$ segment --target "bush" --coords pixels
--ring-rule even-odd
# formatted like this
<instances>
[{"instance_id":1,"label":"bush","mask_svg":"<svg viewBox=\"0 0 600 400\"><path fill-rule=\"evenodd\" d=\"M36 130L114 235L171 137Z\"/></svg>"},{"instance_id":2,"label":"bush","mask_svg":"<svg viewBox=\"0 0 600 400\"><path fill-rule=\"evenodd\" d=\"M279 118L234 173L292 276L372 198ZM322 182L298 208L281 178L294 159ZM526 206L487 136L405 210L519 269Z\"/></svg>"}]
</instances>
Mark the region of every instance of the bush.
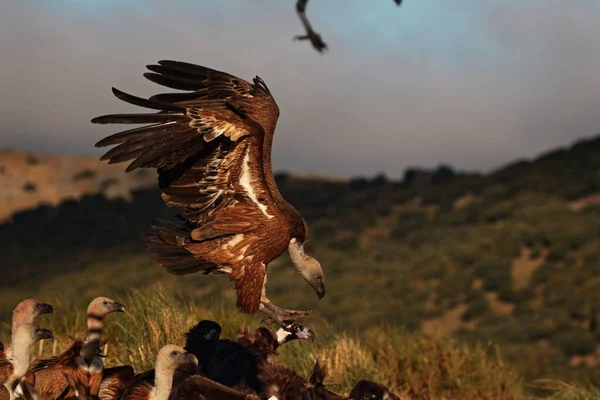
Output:
<instances>
[{"instance_id":1,"label":"bush","mask_svg":"<svg viewBox=\"0 0 600 400\"><path fill-rule=\"evenodd\" d=\"M37 186L33 183L28 181L24 184L23 189L26 192L32 193L37 191Z\"/></svg>"},{"instance_id":2,"label":"bush","mask_svg":"<svg viewBox=\"0 0 600 400\"><path fill-rule=\"evenodd\" d=\"M468 321L474 319L478 317L482 317L490 313L491 311L489 303L485 296L481 296L476 298L469 302L466 310L461 317L464 321Z\"/></svg>"},{"instance_id":3,"label":"bush","mask_svg":"<svg viewBox=\"0 0 600 400\"><path fill-rule=\"evenodd\" d=\"M474 275L484 280L483 287L489 291L496 291L509 288L512 286L512 278L510 274L510 266L500 261L495 260L491 258L480 260L475 266Z\"/></svg>"},{"instance_id":4,"label":"bush","mask_svg":"<svg viewBox=\"0 0 600 400\"><path fill-rule=\"evenodd\" d=\"M88 168L73 175L72 180L75 181L91 179L95 177L96 177L97 173L94 171Z\"/></svg>"},{"instance_id":5,"label":"bush","mask_svg":"<svg viewBox=\"0 0 600 400\"><path fill-rule=\"evenodd\" d=\"M556 346L560 347L563 353L568 356L591 354L595 349L595 341L594 337L591 333L580 328L573 328L571 330L560 332L553 336L552 341Z\"/></svg>"}]
</instances>

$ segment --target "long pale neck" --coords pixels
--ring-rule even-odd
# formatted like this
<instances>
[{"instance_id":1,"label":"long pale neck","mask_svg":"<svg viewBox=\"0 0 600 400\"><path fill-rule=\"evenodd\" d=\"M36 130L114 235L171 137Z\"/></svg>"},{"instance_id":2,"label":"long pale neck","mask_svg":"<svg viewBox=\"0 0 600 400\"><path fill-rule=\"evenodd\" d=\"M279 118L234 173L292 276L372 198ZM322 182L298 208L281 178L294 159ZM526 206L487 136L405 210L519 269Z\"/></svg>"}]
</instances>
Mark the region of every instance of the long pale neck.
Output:
<instances>
[{"instance_id":1,"label":"long pale neck","mask_svg":"<svg viewBox=\"0 0 600 400\"><path fill-rule=\"evenodd\" d=\"M13 362L13 375L15 379L19 379L24 376L27 371L29 367L30 359L30 348L33 342L30 338L26 337L20 337L17 335L14 340L11 346L11 355Z\"/></svg>"},{"instance_id":2,"label":"long pale neck","mask_svg":"<svg viewBox=\"0 0 600 400\"><path fill-rule=\"evenodd\" d=\"M102 330L103 325L102 322L102 317L95 314L88 309L87 320L87 334L85 339L84 344L80 354L84 359L85 362L89 364L92 360L101 344Z\"/></svg>"},{"instance_id":3,"label":"long pale neck","mask_svg":"<svg viewBox=\"0 0 600 400\"><path fill-rule=\"evenodd\" d=\"M304 251L303 244L299 243L296 239L292 239L288 246L288 251L290 255L291 260L298 271L303 272L303 267L309 257Z\"/></svg>"},{"instance_id":4,"label":"long pale neck","mask_svg":"<svg viewBox=\"0 0 600 400\"><path fill-rule=\"evenodd\" d=\"M174 371L170 368L168 368L158 363L155 370L155 376L154 389L150 400L167 400L169 397L171 392L173 381L173 375Z\"/></svg>"},{"instance_id":5,"label":"long pale neck","mask_svg":"<svg viewBox=\"0 0 600 400\"><path fill-rule=\"evenodd\" d=\"M16 314L13 314L12 325L12 329L11 333L12 339L13 341L18 327L25 322L26 322L24 317L19 313L15 313Z\"/></svg>"}]
</instances>

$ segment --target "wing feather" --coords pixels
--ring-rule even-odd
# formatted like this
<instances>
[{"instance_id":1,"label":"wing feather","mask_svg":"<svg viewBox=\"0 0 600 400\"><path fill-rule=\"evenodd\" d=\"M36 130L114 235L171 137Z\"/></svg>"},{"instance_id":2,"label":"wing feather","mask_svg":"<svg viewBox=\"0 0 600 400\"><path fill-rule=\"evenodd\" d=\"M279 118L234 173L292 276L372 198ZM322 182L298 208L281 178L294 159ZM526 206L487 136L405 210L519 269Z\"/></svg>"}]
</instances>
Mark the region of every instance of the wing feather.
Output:
<instances>
[{"instance_id":1,"label":"wing feather","mask_svg":"<svg viewBox=\"0 0 600 400\"><path fill-rule=\"evenodd\" d=\"M12 362L6 358L0 358L0 385L3 384L9 380L12 376L14 369Z\"/></svg>"},{"instance_id":2,"label":"wing feather","mask_svg":"<svg viewBox=\"0 0 600 400\"><path fill-rule=\"evenodd\" d=\"M184 62L162 60L156 65L146 66L151 71L143 75L151 81L170 88L194 91L190 93L163 93L144 99L113 88L115 97L132 104L160 111L156 113L140 114L114 114L93 118L92 123L142 123L151 125L116 133L98 142L96 146L118 145L103 155L101 159L113 163L131 161L126 170L131 171L137 168L157 168L163 200L169 205L183 207L189 220L200 225L209 221L212 214L238 201L249 200L238 188L242 172L242 163L248 162L247 155L252 152L252 162L262 162L266 132L265 126L273 129L279 114L277 106L263 80L257 77L250 83L227 73Z\"/></svg>"},{"instance_id":3,"label":"wing feather","mask_svg":"<svg viewBox=\"0 0 600 400\"><path fill-rule=\"evenodd\" d=\"M98 395L101 400L119 400L125 389L132 380L134 376L134 369L130 366L120 366L118 367L104 369Z\"/></svg>"}]
</instances>

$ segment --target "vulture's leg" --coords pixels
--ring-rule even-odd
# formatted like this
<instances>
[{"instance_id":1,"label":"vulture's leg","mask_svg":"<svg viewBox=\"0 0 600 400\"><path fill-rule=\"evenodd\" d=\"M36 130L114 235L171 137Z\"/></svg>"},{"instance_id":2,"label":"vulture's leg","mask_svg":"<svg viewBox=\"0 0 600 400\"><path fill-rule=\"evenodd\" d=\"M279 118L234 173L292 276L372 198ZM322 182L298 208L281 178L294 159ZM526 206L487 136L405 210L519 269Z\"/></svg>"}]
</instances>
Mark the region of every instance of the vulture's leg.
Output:
<instances>
[{"instance_id":1,"label":"vulture's leg","mask_svg":"<svg viewBox=\"0 0 600 400\"><path fill-rule=\"evenodd\" d=\"M295 36L294 40L309 40L315 49L320 52L327 49L327 46L319 34L314 31L306 15L306 6L309 0L298 0L296 5L296 9L300 19L304 26L306 30L306 35L301 35Z\"/></svg>"},{"instance_id":2,"label":"vulture's leg","mask_svg":"<svg viewBox=\"0 0 600 400\"><path fill-rule=\"evenodd\" d=\"M261 301L260 310L269 317L272 321L277 323L284 327L288 325L283 321L295 321L305 317L314 311L312 310L301 310L285 309L277 306L270 302L268 298L264 297Z\"/></svg>"}]
</instances>

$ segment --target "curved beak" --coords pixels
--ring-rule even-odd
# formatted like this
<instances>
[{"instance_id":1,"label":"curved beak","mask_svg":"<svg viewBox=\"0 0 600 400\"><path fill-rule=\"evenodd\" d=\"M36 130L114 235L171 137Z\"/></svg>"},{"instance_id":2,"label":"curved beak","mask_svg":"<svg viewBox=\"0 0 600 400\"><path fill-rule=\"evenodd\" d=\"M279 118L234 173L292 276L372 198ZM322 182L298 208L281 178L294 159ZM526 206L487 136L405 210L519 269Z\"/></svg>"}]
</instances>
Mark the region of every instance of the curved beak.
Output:
<instances>
[{"instance_id":1,"label":"curved beak","mask_svg":"<svg viewBox=\"0 0 600 400\"><path fill-rule=\"evenodd\" d=\"M116 312L126 312L126 309L124 305L117 302L114 302L113 305L113 311Z\"/></svg>"},{"instance_id":2,"label":"curved beak","mask_svg":"<svg viewBox=\"0 0 600 400\"><path fill-rule=\"evenodd\" d=\"M315 288L315 291L319 299L321 299L326 295L326 291L325 286L323 283L321 284Z\"/></svg>"},{"instance_id":3,"label":"curved beak","mask_svg":"<svg viewBox=\"0 0 600 400\"><path fill-rule=\"evenodd\" d=\"M304 327L304 329L302 331L296 332L296 337L300 339L303 339L308 340L312 342L315 340L315 335L313 331L308 328Z\"/></svg>"},{"instance_id":4,"label":"curved beak","mask_svg":"<svg viewBox=\"0 0 600 400\"><path fill-rule=\"evenodd\" d=\"M219 338L219 334L216 329L212 329L205 335L203 335L204 338L208 340L216 340Z\"/></svg>"},{"instance_id":5,"label":"curved beak","mask_svg":"<svg viewBox=\"0 0 600 400\"><path fill-rule=\"evenodd\" d=\"M40 311L40 315L43 314L53 314L53 308L50 304L42 303L41 306Z\"/></svg>"},{"instance_id":6,"label":"curved beak","mask_svg":"<svg viewBox=\"0 0 600 400\"><path fill-rule=\"evenodd\" d=\"M194 366L198 366L198 360L196 356L194 354L188 353L186 357L186 360L191 364Z\"/></svg>"},{"instance_id":7,"label":"curved beak","mask_svg":"<svg viewBox=\"0 0 600 400\"><path fill-rule=\"evenodd\" d=\"M53 334L50 330L44 329L40 329L39 340L46 339L54 339L54 335Z\"/></svg>"}]
</instances>

